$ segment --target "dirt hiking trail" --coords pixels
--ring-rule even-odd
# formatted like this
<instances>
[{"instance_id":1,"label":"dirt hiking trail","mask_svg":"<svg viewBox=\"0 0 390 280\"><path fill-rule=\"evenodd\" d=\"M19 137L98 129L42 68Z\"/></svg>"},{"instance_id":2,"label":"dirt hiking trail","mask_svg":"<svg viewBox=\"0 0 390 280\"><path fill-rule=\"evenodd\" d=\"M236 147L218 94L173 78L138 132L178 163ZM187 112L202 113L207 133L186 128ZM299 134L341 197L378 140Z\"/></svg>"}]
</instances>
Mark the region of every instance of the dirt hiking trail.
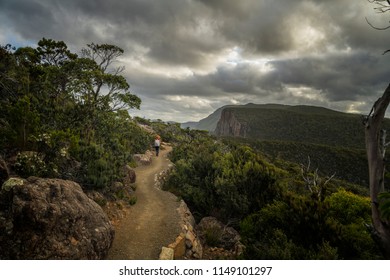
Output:
<instances>
[{"instance_id":1,"label":"dirt hiking trail","mask_svg":"<svg viewBox=\"0 0 390 280\"><path fill-rule=\"evenodd\" d=\"M112 260L154 260L158 259L162 247L166 246L175 241L176 237L180 234L181 230L179 223L180 216L177 210L180 204L179 200L171 193L160 190L155 187L155 175L168 168L170 162L167 157L172 148L168 146L160 151L159 157L153 156L151 165L141 166L135 169L137 178L136 183L137 188L135 194L137 198L136 204L130 207L126 215L116 228L115 239L108 255L107 259Z\"/></svg>"}]
</instances>

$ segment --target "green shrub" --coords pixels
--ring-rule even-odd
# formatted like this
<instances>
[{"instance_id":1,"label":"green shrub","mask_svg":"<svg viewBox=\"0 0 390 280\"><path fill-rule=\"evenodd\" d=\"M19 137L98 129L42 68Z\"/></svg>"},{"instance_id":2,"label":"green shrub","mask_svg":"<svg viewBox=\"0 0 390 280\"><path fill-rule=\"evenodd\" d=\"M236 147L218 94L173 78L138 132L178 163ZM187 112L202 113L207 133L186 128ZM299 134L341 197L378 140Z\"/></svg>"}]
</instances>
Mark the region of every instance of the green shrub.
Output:
<instances>
[{"instance_id":1,"label":"green shrub","mask_svg":"<svg viewBox=\"0 0 390 280\"><path fill-rule=\"evenodd\" d=\"M381 215L382 219L386 220L390 220L390 193L386 192L387 193L380 193L378 197L379 197L380 201L379 204L379 208Z\"/></svg>"},{"instance_id":2,"label":"green shrub","mask_svg":"<svg viewBox=\"0 0 390 280\"><path fill-rule=\"evenodd\" d=\"M15 171L21 176L26 178L30 176L38 176L38 177L47 175L49 172L48 168L45 162L44 161L42 156L35 152L25 152L21 153L18 153L14 167ZM54 167L52 171L56 171Z\"/></svg>"},{"instance_id":3,"label":"green shrub","mask_svg":"<svg viewBox=\"0 0 390 280\"><path fill-rule=\"evenodd\" d=\"M135 196L130 196L127 200L129 205L133 206L134 205L135 205L137 201L137 197Z\"/></svg>"},{"instance_id":4,"label":"green shrub","mask_svg":"<svg viewBox=\"0 0 390 280\"><path fill-rule=\"evenodd\" d=\"M205 230L205 241L208 246L213 247L217 247L221 244L221 240L222 232L221 228L216 226L214 227L210 227Z\"/></svg>"}]
</instances>

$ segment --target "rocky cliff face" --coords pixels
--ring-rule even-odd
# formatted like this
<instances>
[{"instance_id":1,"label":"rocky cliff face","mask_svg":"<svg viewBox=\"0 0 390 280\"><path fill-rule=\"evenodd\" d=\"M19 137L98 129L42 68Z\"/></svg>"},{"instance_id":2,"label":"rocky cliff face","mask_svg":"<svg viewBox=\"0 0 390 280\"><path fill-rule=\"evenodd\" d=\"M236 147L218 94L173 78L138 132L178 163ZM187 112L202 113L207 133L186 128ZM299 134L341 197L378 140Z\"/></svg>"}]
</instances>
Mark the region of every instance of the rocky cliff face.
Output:
<instances>
[{"instance_id":1,"label":"rocky cliff face","mask_svg":"<svg viewBox=\"0 0 390 280\"><path fill-rule=\"evenodd\" d=\"M46 179L32 177L25 179L11 178L2 185L0 192L0 259L104 259L112 243L114 236L114 230L108 218L99 205L87 197L79 185L75 182L57 179Z\"/></svg>"},{"instance_id":2,"label":"rocky cliff face","mask_svg":"<svg viewBox=\"0 0 390 280\"><path fill-rule=\"evenodd\" d=\"M234 110L227 108L222 111L220 119L217 124L216 131L215 129L215 134L218 136L225 136L242 137L246 137L248 129L248 127L246 123L241 123L236 117L234 113Z\"/></svg>"}]
</instances>

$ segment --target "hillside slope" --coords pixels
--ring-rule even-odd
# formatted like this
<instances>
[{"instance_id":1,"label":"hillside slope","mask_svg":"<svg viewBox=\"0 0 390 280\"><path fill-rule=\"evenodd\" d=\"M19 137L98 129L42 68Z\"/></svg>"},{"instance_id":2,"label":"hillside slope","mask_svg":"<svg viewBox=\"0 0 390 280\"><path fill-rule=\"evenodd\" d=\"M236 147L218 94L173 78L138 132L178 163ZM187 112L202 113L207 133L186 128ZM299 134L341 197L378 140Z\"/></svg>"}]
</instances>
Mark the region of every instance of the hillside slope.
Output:
<instances>
[{"instance_id":1,"label":"hillside slope","mask_svg":"<svg viewBox=\"0 0 390 280\"><path fill-rule=\"evenodd\" d=\"M197 122L192 121L183 123L181 124L181 128L186 129L184 128L188 128L200 130L204 130L208 131L212 133L214 132L217 126L217 124L220 119L223 110L229 108L275 108L275 109L279 108L283 108L287 105L271 104L258 104L248 103L250 104L242 105L228 105L221 107L205 118L204 118Z\"/></svg>"},{"instance_id":2,"label":"hillside slope","mask_svg":"<svg viewBox=\"0 0 390 280\"><path fill-rule=\"evenodd\" d=\"M203 127L218 136L245 143L253 147L273 160L280 159L300 164L306 164L310 156L312 168L317 168L325 175L335 174L340 179L366 186L368 178L367 164L365 148L365 135L361 115L340 112L321 107L309 106L294 106L274 104L249 104L237 106L224 106L202 121L202 123L208 123L209 127ZM385 129L390 130L390 120L386 119L384 125ZM221 117L216 121L217 114ZM209 128L215 127L214 132Z\"/></svg>"},{"instance_id":3,"label":"hillside slope","mask_svg":"<svg viewBox=\"0 0 390 280\"><path fill-rule=\"evenodd\" d=\"M180 127L184 129L189 127L191 129L204 130L212 132L216 129L217 124L220 118L222 112L222 110L230 106L225 106L218 109L207 117L203 119L202 119L198 122L190 122L182 123Z\"/></svg>"},{"instance_id":4,"label":"hillside slope","mask_svg":"<svg viewBox=\"0 0 390 280\"><path fill-rule=\"evenodd\" d=\"M320 107L309 106L261 105L253 105L249 106L244 106L224 108L215 130L215 134L219 136L225 136L242 137L260 140L277 141L287 141L307 143L363 149L365 148L364 129L362 122L362 116L355 114L344 113ZM390 128L390 122L386 119L385 127Z\"/></svg>"}]
</instances>

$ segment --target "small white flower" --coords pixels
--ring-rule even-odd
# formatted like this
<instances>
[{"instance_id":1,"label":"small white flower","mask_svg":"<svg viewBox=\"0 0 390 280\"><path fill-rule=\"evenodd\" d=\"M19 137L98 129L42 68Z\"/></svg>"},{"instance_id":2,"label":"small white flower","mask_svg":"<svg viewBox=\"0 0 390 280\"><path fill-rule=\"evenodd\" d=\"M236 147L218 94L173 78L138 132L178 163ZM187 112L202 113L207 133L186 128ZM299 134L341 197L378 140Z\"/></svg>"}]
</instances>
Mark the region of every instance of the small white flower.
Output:
<instances>
[{"instance_id":1,"label":"small white flower","mask_svg":"<svg viewBox=\"0 0 390 280\"><path fill-rule=\"evenodd\" d=\"M66 157L67 155L67 148L65 147L63 148L61 148L60 153L60 154L62 157Z\"/></svg>"}]
</instances>

